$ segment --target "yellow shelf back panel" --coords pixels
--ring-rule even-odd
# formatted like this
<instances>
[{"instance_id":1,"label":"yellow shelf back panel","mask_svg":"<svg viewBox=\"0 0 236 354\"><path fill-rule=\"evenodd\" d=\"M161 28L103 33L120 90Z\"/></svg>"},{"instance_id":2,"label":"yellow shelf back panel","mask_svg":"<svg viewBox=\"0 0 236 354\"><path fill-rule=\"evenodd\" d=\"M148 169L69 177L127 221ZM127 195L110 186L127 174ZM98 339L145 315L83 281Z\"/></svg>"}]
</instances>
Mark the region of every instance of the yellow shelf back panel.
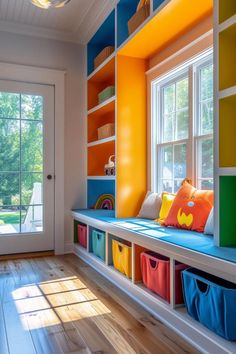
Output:
<instances>
[{"instance_id":1,"label":"yellow shelf back panel","mask_svg":"<svg viewBox=\"0 0 236 354\"><path fill-rule=\"evenodd\" d=\"M117 160L117 213L117 217L136 217L141 203L145 195L147 186L147 143L146 139L147 131L147 125L146 82L145 73L147 65L146 60L127 57L118 55L117 60Z\"/></svg>"},{"instance_id":2,"label":"yellow shelf back panel","mask_svg":"<svg viewBox=\"0 0 236 354\"><path fill-rule=\"evenodd\" d=\"M236 108L236 95L235 95L220 100L219 105L219 163L220 167L236 167L236 114L235 116Z\"/></svg>"},{"instance_id":3,"label":"yellow shelf back panel","mask_svg":"<svg viewBox=\"0 0 236 354\"><path fill-rule=\"evenodd\" d=\"M236 85L236 23L219 34L219 89L222 90Z\"/></svg>"},{"instance_id":4,"label":"yellow shelf back panel","mask_svg":"<svg viewBox=\"0 0 236 354\"><path fill-rule=\"evenodd\" d=\"M110 156L115 154L115 141L111 141L100 145L96 145L88 148L88 176L105 176L104 167L108 162L108 160Z\"/></svg>"},{"instance_id":5,"label":"yellow shelf back panel","mask_svg":"<svg viewBox=\"0 0 236 354\"><path fill-rule=\"evenodd\" d=\"M234 0L219 0L219 23L221 23L228 19L232 16L236 14L236 1Z\"/></svg>"},{"instance_id":6,"label":"yellow shelf back panel","mask_svg":"<svg viewBox=\"0 0 236 354\"><path fill-rule=\"evenodd\" d=\"M159 50L168 45L181 35L192 29L195 25L213 12L213 0L172 0L164 7L132 38L119 50L119 54L139 58L148 58Z\"/></svg>"}]
</instances>

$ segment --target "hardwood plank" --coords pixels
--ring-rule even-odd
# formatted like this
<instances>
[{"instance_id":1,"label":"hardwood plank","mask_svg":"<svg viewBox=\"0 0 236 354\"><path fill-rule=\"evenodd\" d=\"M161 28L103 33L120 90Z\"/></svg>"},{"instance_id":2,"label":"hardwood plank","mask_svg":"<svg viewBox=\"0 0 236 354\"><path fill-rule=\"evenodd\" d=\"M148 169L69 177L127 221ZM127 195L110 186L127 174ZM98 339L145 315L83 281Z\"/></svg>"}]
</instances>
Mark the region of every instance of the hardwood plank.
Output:
<instances>
[{"instance_id":1,"label":"hardwood plank","mask_svg":"<svg viewBox=\"0 0 236 354\"><path fill-rule=\"evenodd\" d=\"M23 316L20 316L13 302L8 301L8 302L3 303L3 310L6 327L6 332L9 348L10 353L19 353L19 348L23 354L37 354L31 336L30 332L27 326L27 324L24 320Z\"/></svg>"},{"instance_id":2,"label":"hardwood plank","mask_svg":"<svg viewBox=\"0 0 236 354\"><path fill-rule=\"evenodd\" d=\"M0 302L0 353L3 354L9 354L7 339L6 332L5 322L3 312L2 305Z\"/></svg>"}]
</instances>

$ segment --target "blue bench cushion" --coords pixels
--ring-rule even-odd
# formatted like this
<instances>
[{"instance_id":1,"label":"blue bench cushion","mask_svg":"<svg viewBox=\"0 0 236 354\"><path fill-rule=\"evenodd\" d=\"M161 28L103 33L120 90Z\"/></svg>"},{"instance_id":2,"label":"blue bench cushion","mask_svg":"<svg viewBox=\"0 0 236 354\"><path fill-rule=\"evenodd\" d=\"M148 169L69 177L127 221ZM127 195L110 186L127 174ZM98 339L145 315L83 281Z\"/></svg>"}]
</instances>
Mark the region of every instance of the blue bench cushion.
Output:
<instances>
[{"instance_id":1,"label":"blue bench cushion","mask_svg":"<svg viewBox=\"0 0 236 354\"><path fill-rule=\"evenodd\" d=\"M168 227L168 228L160 226L159 224L153 221L139 218L127 218L125 219L115 218L115 211L99 210L74 210L74 212L78 212L83 215L97 219L106 222L111 223L124 229L135 231L140 234L146 235L179 246L211 256L236 263L236 247L218 247L214 245L213 237L201 233Z\"/></svg>"}]
</instances>

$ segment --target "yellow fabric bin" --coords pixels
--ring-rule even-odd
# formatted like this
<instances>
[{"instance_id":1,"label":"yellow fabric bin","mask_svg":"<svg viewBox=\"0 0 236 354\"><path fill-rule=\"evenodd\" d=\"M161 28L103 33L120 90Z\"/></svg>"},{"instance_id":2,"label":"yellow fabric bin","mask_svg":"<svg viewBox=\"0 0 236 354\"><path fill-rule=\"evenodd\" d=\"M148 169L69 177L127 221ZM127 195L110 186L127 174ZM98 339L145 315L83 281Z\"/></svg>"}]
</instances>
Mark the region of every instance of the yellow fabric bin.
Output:
<instances>
[{"instance_id":1,"label":"yellow fabric bin","mask_svg":"<svg viewBox=\"0 0 236 354\"><path fill-rule=\"evenodd\" d=\"M124 274L128 277L131 278L132 274L132 263L131 258L132 256L131 251L131 247L128 246L116 240L112 240L112 245L113 263L115 268L119 271Z\"/></svg>"}]
</instances>

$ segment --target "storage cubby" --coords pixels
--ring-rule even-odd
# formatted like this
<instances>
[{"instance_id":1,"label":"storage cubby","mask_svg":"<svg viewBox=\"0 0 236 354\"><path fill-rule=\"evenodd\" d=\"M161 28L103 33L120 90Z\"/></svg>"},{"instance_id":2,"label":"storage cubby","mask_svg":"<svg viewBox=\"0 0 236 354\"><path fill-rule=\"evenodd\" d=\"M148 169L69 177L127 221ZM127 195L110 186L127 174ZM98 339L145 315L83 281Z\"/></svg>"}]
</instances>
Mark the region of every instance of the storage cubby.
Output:
<instances>
[{"instance_id":1,"label":"storage cubby","mask_svg":"<svg viewBox=\"0 0 236 354\"><path fill-rule=\"evenodd\" d=\"M111 180L102 180L98 179L92 180L88 179L87 184L87 205L88 209L89 209L93 208L99 196L103 194L110 194L114 196L115 198L115 180L109 179Z\"/></svg>"},{"instance_id":2,"label":"storage cubby","mask_svg":"<svg viewBox=\"0 0 236 354\"><path fill-rule=\"evenodd\" d=\"M87 225L83 223L76 220L74 220L74 243L78 244L82 247L86 249L87 249Z\"/></svg>"},{"instance_id":3,"label":"storage cubby","mask_svg":"<svg viewBox=\"0 0 236 354\"><path fill-rule=\"evenodd\" d=\"M168 302L170 302L171 276L171 263L169 258L155 252L146 249L136 244L134 250L135 256L135 267L134 282L137 284L143 284L142 287L144 287L149 291L158 296L159 296ZM182 271L188 267L188 266L178 262L174 261L174 269L173 273L174 279L175 289L174 293L175 295L174 305L181 305L184 303L182 289L182 282L181 275Z\"/></svg>"},{"instance_id":4,"label":"storage cubby","mask_svg":"<svg viewBox=\"0 0 236 354\"><path fill-rule=\"evenodd\" d=\"M115 47L115 11L114 9L111 13L100 27L92 38L88 43L87 48L87 72L89 76L94 70L94 60L96 57L105 47L110 46Z\"/></svg>"},{"instance_id":5,"label":"storage cubby","mask_svg":"<svg viewBox=\"0 0 236 354\"><path fill-rule=\"evenodd\" d=\"M106 63L106 65L105 65L88 80L88 110L89 110L101 104L98 99L98 97L99 93L103 91L105 89L110 86L115 86L115 59L113 55L113 58Z\"/></svg>"},{"instance_id":6,"label":"storage cubby","mask_svg":"<svg viewBox=\"0 0 236 354\"><path fill-rule=\"evenodd\" d=\"M126 241L116 236L109 234L108 237L108 265L114 267L116 271L118 271L122 274L131 279L132 277L132 246L131 242Z\"/></svg>"},{"instance_id":7,"label":"storage cubby","mask_svg":"<svg viewBox=\"0 0 236 354\"><path fill-rule=\"evenodd\" d=\"M158 9L159 6L163 3L164 3L165 0L153 0L153 10L156 11L154 10Z\"/></svg>"},{"instance_id":8,"label":"storage cubby","mask_svg":"<svg viewBox=\"0 0 236 354\"><path fill-rule=\"evenodd\" d=\"M115 124L115 102L113 101L106 106L104 107L107 107L107 110L103 110L104 114L92 114L88 116L88 143L90 143L98 141L98 128L110 123Z\"/></svg>"},{"instance_id":9,"label":"storage cubby","mask_svg":"<svg viewBox=\"0 0 236 354\"><path fill-rule=\"evenodd\" d=\"M236 196L236 176L219 176L219 203L220 231L220 246L224 247L227 246L236 246L236 228L235 224L236 216L236 210L235 206Z\"/></svg>"},{"instance_id":10,"label":"storage cubby","mask_svg":"<svg viewBox=\"0 0 236 354\"><path fill-rule=\"evenodd\" d=\"M121 0L118 2L117 9L117 47L118 47L129 37L128 26L128 22L131 17L135 14L139 1L140 0Z\"/></svg>"},{"instance_id":11,"label":"storage cubby","mask_svg":"<svg viewBox=\"0 0 236 354\"><path fill-rule=\"evenodd\" d=\"M74 237L74 243L78 243L78 226L80 223L79 221L75 220L73 222L74 226L73 224L74 233L73 231Z\"/></svg>"},{"instance_id":12,"label":"storage cubby","mask_svg":"<svg viewBox=\"0 0 236 354\"><path fill-rule=\"evenodd\" d=\"M93 146L88 148L88 176L105 176L104 167L108 162L108 160L111 155L115 155L115 141L111 141L100 145Z\"/></svg>"},{"instance_id":13,"label":"storage cubby","mask_svg":"<svg viewBox=\"0 0 236 354\"><path fill-rule=\"evenodd\" d=\"M105 232L98 229L97 228L89 227L89 252L104 262L105 262L106 256L106 234Z\"/></svg>"},{"instance_id":14,"label":"storage cubby","mask_svg":"<svg viewBox=\"0 0 236 354\"><path fill-rule=\"evenodd\" d=\"M236 14L236 4L235 0L219 0L219 23L221 23L225 21L231 17L232 16Z\"/></svg>"},{"instance_id":15,"label":"storage cubby","mask_svg":"<svg viewBox=\"0 0 236 354\"><path fill-rule=\"evenodd\" d=\"M236 141L235 137L236 127L236 118L235 114L236 110L236 94L231 96L224 98L219 101L219 165L222 169L222 167L236 167Z\"/></svg>"},{"instance_id":16,"label":"storage cubby","mask_svg":"<svg viewBox=\"0 0 236 354\"><path fill-rule=\"evenodd\" d=\"M236 23L223 31L219 35L219 90L223 90L232 87L236 85L236 68L235 64L236 60L236 53L235 49L236 43Z\"/></svg>"},{"instance_id":17,"label":"storage cubby","mask_svg":"<svg viewBox=\"0 0 236 354\"><path fill-rule=\"evenodd\" d=\"M134 255L135 259L134 266L135 264L134 271L134 283L139 284L137 283L142 283L142 276L141 267L140 256L142 252L148 251L147 249L143 247L136 244L134 244Z\"/></svg>"}]
</instances>

